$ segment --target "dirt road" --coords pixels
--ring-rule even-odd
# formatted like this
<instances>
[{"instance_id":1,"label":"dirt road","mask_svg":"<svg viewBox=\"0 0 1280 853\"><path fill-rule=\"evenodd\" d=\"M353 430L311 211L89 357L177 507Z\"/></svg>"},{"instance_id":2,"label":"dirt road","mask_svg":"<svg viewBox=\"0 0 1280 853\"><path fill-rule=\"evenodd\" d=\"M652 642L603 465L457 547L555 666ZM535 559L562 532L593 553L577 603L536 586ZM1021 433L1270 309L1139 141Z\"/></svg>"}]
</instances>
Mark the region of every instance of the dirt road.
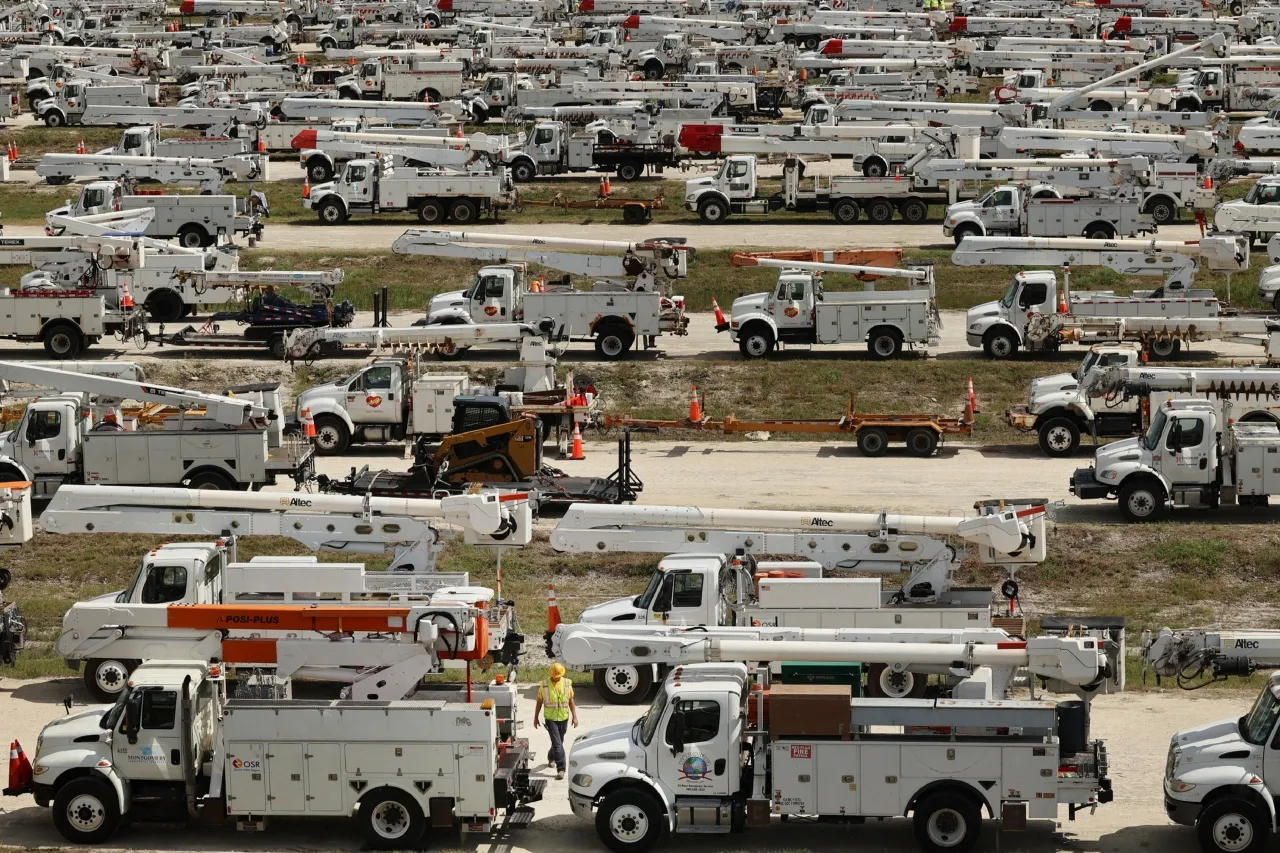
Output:
<instances>
[{"instance_id":1,"label":"dirt road","mask_svg":"<svg viewBox=\"0 0 1280 853\"><path fill-rule=\"evenodd\" d=\"M1176 731L1217 719L1240 715L1248 706L1251 696L1207 691L1200 693L1150 693L1107 696L1095 700L1091 735L1107 742L1116 801L1068 822L1064 810L1058 823L1037 820L1026 833L998 835L990 823L977 850L1122 853L1193 853L1198 850L1193 830L1171 824L1163 813L1161 779L1170 737ZM338 818L307 821L272 820L262 834L235 833L234 826L183 828L137 823L100 848L157 851L231 851L362 850L363 844L353 822ZM776 825L749 837L674 836L658 849L672 853L735 851L744 849L831 850L838 847L870 851L916 851L909 821L892 820L847 826L801 822ZM534 773L549 780L544 800L535 806L537 816L532 826L503 843L462 843L461 847L487 853L555 853L604 850L590 824L573 816L568 809L565 782L556 782L539 756ZM78 679L22 681L0 679L0 740L19 739L31 755L41 725L64 712L60 703L70 694L82 703L87 697ZM28 849L64 846L46 810L36 807L30 796L0 799L0 843ZM601 705L590 687L577 691L583 731L636 717L639 709ZM546 747L545 736L525 722L521 731L541 757ZM533 689L524 688L517 715L526 722L532 718ZM460 849L455 836L441 836L428 840L430 848Z\"/></svg>"}]
</instances>

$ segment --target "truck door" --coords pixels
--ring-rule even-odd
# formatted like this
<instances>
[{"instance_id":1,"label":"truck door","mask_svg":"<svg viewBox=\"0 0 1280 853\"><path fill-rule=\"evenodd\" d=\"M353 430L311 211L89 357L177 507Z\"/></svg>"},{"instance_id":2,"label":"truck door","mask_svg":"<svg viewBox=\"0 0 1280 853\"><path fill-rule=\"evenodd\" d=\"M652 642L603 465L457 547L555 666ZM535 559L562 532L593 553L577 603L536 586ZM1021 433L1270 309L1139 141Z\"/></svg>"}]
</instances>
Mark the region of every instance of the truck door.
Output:
<instances>
[{"instance_id":1,"label":"truck door","mask_svg":"<svg viewBox=\"0 0 1280 853\"><path fill-rule=\"evenodd\" d=\"M506 106L508 97L505 75L492 75L486 80L484 102L489 108Z\"/></svg>"},{"instance_id":2,"label":"truck door","mask_svg":"<svg viewBox=\"0 0 1280 853\"><path fill-rule=\"evenodd\" d=\"M361 89L362 93L375 93L380 91L382 84L382 67L380 63L376 61L368 61L362 65L359 77Z\"/></svg>"},{"instance_id":3,"label":"truck door","mask_svg":"<svg viewBox=\"0 0 1280 853\"><path fill-rule=\"evenodd\" d=\"M706 591L706 577L701 573L685 569L668 571L664 575L662 584L654 597L651 609L646 615L646 621L650 624L701 625L708 624L709 608L704 605ZM714 594L717 590L713 589L709 591Z\"/></svg>"},{"instance_id":4,"label":"truck door","mask_svg":"<svg viewBox=\"0 0 1280 853\"><path fill-rule=\"evenodd\" d=\"M179 730L177 692L159 687L143 687L132 690L126 700L126 706L112 740L116 766L126 778L137 780L179 781L184 778L181 757L181 738Z\"/></svg>"},{"instance_id":5,"label":"truck door","mask_svg":"<svg viewBox=\"0 0 1280 853\"><path fill-rule=\"evenodd\" d=\"M742 157L729 159L726 164L726 176L727 182L726 193L731 200L744 200L751 199L755 194L754 158Z\"/></svg>"},{"instance_id":6,"label":"truck door","mask_svg":"<svg viewBox=\"0 0 1280 853\"><path fill-rule=\"evenodd\" d=\"M737 763L729 764L729 737L730 719L722 705L721 697L701 696L680 696L670 704L668 716L663 728L663 739L659 747L659 779L678 795L729 795L731 783L736 787Z\"/></svg>"},{"instance_id":7,"label":"truck door","mask_svg":"<svg viewBox=\"0 0 1280 853\"><path fill-rule=\"evenodd\" d=\"M344 185L342 194L350 203L368 205L372 203L373 170L370 163L353 163L348 165L344 175Z\"/></svg>"},{"instance_id":8,"label":"truck door","mask_svg":"<svg viewBox=\"0 0 1280 853\"><path fill-rule=\"evenodd\" d=\"M1018 211L1014 190L1007 188L1000 188L989 193L985 200L981 209L981 219L988 232L1007 233L1017 233Z\"/></svg>"},{"instance_id":9,"label":"truck door","mask_svg":"<svg viewBox=\"0 0 1280 853\"><path fill-rule=\"evenodd\" d=\"M375 364L356 376L349 384L345 398L345 407L353 423L383 424L396 422L398 418L397 392L393 384L393 366L384 364Z\"/></svg>"},{"instance_id":10,"label":"truck door","mask_svg":"<svg viewBox=\"0 0 1280 853\"><path fill-rule=\"evenodd\" d=\"M1024 282L1018 293L1017 306L1021 314L1029 317L1035 313L1054 313L1057 306L1053 304L1053 296L1046 280L1031 279Z\"/></svg>"},{"instance_id":11,"label":"truck door","mask_svg":"<svg viewBox=\"0 0 1280 853\"><path fill-rule=\"evenodd\" d=\"M1202 72L1199 79L1202 101L1211 104L1220 103L1223 99L1222 71L1216 69L1210 69Z\"/></svg>"},{"instance_id":12,"label":"truck door","mask_svg":"<svg viewBox=\"0 0 1280 853\"><path fill-rule=\"evenodd\" d=\"M560 141L560 135L557 128L553 125L540 125L535 128L530 145L530 153L536 163L541 164L545 163L558 164L561 160Z\"/></svg>"},{"instance_id":13,"label":"truck door","mask_svg":"<svg viewBox=\"0 0 1280 853\"><path fill-rule=\"evenodd\" d=\"M20 459L34 475L64 475L73 468L74 450L71 434L75 427L69 418L70 410L63 407L39 408L34 406L29 409L22 435L25 444L21 446Z\"/></svg>"},{"instance_id":14,"label":"truck door","mask_svg":"<svg viewBox=\"0 0 1280 853\"><path fill-rule=\"evenodd\" d=\"M807 281L803 278L792 278L779 280L773 303L772 315L779 328L807 328L813 325L813 301Z\"/></svg>"},{"instance_id":15,"label":"truck door","mask_svg":"<svg viewBox=\"0 0 1280 853\"><path fill-rule=\"evenodd\" d=\"M478 323L491 322L506 322L509 317L508 281L506 276L499 273L487 273L478 276L472 292L470 313L473 320Z\"/></svg>"},{"instance_id":16,"label":"truck door","mask_svg":"<svg viewBox=\"0 0 1280 853\"><path fill-rule=\"evenodd\" d=\"M1217 472L1211 446L1215 439L1204 415L1198 415L1170 417L1163 446L1163 458L1160 469L1171 482L1177 484L1206 484L1212 481Z\"/></svg>"}]
</instances>

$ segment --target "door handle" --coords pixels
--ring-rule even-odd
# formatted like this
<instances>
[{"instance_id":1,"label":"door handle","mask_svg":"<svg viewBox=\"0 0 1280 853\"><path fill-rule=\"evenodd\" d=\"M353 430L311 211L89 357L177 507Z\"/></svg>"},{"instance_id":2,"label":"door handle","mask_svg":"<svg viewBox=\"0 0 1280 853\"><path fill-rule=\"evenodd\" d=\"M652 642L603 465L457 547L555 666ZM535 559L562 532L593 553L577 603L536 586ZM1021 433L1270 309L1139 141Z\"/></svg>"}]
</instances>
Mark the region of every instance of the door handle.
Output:
<instances>
[{"instance_id":1,"label":"door handle","mask_svg":"<svg viewBox=\"0 0 1280 853\"><path fill-rule=\"evenodd\" d=\"M1208 459L1202 457L1199 462L1199 466L1201 470L1207 469L1207 465Z\"/></svg>"},{"instance_id":2,"label":"door handle","mask_svg":"<svg viewBox=\"0 0 1280 853\"><path fill-rule=\"evenodd\" d=\"M714 765L714 773L716 776L720 776L724 774L727 766L727 762L725 758L720 758L715 760Z\"/></svg>"},{"instance_id":3,"label":"door handle","mask_svg":"<svg viewBox=\"0 0 1280 853\"><path fill-rule=\"evenodd\" d=\"M59 449L58 453L58 457L59 461L65 460L66 453L65 449Z\"/></svg>"},{"instance_id":4,"label":"door handle","mask_svg":"<svg viewBox=\"0 0 1280 853\"><path fill-rule=\"evenodd\" d=\"M170 761L172 765L177 766L181 764L181 754L179 749L172 749L170 755Z\"/></svg>"}]
</instances>

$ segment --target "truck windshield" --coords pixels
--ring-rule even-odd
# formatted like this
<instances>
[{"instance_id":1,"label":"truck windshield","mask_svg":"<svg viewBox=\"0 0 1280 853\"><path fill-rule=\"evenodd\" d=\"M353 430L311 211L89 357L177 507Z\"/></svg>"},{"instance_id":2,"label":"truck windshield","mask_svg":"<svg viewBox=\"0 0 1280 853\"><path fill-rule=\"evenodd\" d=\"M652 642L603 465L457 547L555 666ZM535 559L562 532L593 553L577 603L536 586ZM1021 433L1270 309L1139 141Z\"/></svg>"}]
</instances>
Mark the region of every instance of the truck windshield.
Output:
<instances>
[{"instance_id":1,"label":"truck windshield","mask_svg":"<svg viewBox=\"0 0 1280 853\"><path fill-rule=\"evenodd\" d=\"M99 724L101 729L108 730L114 730L119 722L128 704L132 689L126 686L118 696L116 702L112 707L101 719Z\"/></svg>"},{"instance_id":2,"label":"truck windshield","mask_svg":"<svg viewBox=\"0 0 1280 853\"><path fill-rule=\"evenodd\" d=\"M1148 450L1154 450L1158 447L1159 441L1167 421L1167 417L1163 409L1160 409L1152 416L1150 426L1142 441L1143 446Z\"/></svg>"},{"instance_id":3,"label":"truck windshield","mask_svg":"<svg viewBox=\"0 0 1280 853\"><path fill-rule=\"evenodd\" d=\"M644 592L633 601L633 605L638 608L647 610L652 603L653 599L661 585L664 575L662 572L655 571L652 576L648 585Z\"/></svg>"},{"instance_id":4,"label":"truck windshield","mask_svg":"<svg viewBox=\"0 0 1280 853\"><path fill-rule=\"evenodd\" d=\"M640 742L646 746L650 744L658 728L669 698L665 685L655 697L647 712L636 722L639 727Z\"/></svg>"},{"instance_id":5,"label":"truck windshield","mask_svg":"<svg viewBox=\"0 0 1280 853\"><path fill-rule=\"evenodd\" d=\"M1099 354L1093 351L1089 351L1085 356L1075 376L1076 379L1083 380L1088 374L1091 367L1098 363L1099 358Z\"/></svg>"},{"instance_id":6,"label":"truck windshield","mask_svg":"<svg viewBox=\"0 0 1280 853\"><path fill-rule=\"evenodd\" d=\"M999 303L1006 308L1011 308L1014 304L1019 288L1019 283L1016 277L1011 283L1006 292Z\"/></svg>"},{"instance_id":7,"label":"truck windshield","mask_svg":"<svg viewBox=\"0 0 1280 853\"><path fill-rule=\"evenodd\" d=\"M1262 744L1267 740L1280 716L1280 700L1275 696L1272 685L1268 685L1262 690L1248 713L1239 719L1240 736L1250 744Z\"/></svg>"}]
</instances>

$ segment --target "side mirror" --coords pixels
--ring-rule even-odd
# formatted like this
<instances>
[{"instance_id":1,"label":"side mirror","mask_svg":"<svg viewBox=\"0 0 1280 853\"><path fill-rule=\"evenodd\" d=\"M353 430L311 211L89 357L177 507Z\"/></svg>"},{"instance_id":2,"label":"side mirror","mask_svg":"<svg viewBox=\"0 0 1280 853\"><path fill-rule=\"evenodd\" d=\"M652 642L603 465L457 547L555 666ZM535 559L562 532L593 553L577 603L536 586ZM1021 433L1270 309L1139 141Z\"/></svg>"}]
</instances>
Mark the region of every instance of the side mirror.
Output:
<instances>
[{"instance_id":1,"label":"side mirror","mask_svg":"<svg viewBox=\"0 0 1280 853\"><path fill-rule=\"evenodd\" d=\"M654 604L654 613L663 615L667 614L672 610L673 588L673 577L669 575L664 578L661 586L655 597Z\"/></svg>"},{"instance_id":2,"label":"side mirror","mask_svg":"<svg viewBox=\"0 0 1280 853\"><path fill-rule=\"evenodd\" d=\"M684 750L687 731L685 716L682 711L674 711L670 720L670 738L672 754L678 754Z\"/></svg>"}]
</instances>

